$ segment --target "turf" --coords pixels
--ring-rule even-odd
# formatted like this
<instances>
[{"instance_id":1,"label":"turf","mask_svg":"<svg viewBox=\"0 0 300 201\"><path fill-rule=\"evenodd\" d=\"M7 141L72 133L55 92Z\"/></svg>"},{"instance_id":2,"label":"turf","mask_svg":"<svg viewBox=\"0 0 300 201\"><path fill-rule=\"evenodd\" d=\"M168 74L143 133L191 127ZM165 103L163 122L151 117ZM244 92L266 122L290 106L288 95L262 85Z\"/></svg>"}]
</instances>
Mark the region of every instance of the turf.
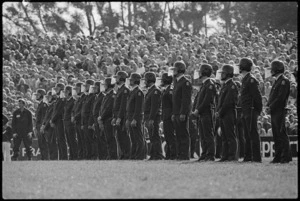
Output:
<instances>
[{"instance_id":1,"label":"turf","mask_svg":"<svg viewBox=\"0 0 300 201\"><path fill-rule=\"evenodd\" d=\"M147 198L298 198L298 161L295 157L292 162L288 164L269 164L270 159L263 158L263 163L255 163L227 162L223 163L213 162L198 163L193 160L187 162L179 161L15 161L10 163L6 162L2 162L2 197L6 199L59 198Z\"/></svg>"}]
</instances>

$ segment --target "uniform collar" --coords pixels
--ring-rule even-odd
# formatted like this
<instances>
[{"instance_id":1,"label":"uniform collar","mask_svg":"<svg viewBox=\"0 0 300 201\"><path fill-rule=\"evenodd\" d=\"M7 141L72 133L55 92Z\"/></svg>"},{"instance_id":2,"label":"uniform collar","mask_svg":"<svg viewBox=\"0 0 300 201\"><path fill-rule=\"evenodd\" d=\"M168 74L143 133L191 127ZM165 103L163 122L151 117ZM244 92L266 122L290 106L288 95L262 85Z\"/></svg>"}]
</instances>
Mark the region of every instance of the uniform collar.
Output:
<instances>
[{"instance_id":1,"label":"uniform collar","mask_svg":"<svg viewBox=\"0 0 300 201\"><path fill-rule=\"evenodd\" d=\"M203 84L205 84L205 82L211 78L208 77L203 80Z\"/></svg>"},{"instance_id":2,"label":"uniform collar","mask_svg":"<svg viewBox=\"0 0 300 201\"><path fill-rule=\"evenodd\" d=\"M122 88L125 84L126 83L122 83L124 84L118 85L118 89Z\"/></svg>"},{"instance_id":3,"label":"uniform collar","mask_svg":"<svg viewBox=\"0 0 300 201\"><path fill-rule=\"evenodd\" d=\"M69 101L72 97L72 96L68 99L66 100Z\"/></svg>"},{"instance_id":4,"label":"uniform collar","mask_svg":"<svg viewBox=\"0 0 300 201\"><path fill-rule=\"evenodd\" d=\"M234 79L231 78L227 80L226 79L225 84L226 84Z\"/></svg>"},{"instance_id":5,"label":"uniform collar","mask_svg":"<svg viewBox=\"0 0 300 201\"><path fill-rule=\"evenodd\" d=\"M279 74L276 78L275 76L275 81L276 81L281 77L283 76L283 73Z\"/></svg>"},{"instance_id":6,"label":"uniform collar","mask_svg":"<svg viewBox=\"0 0 300 201\"><path fill-rule=\"evenodd\" d=\"M184 74L182 74L182 75L176 78L177 82L183 77L184 77Z\"/></svg>"},{"instance_id":7,"label":"uniform collar","mask_svg":"<svg viewBox=\"0 0 300 201\"><path fill-rule=\"evenodd\" d=\"M134 90L139 86L137 85L133 87L132 88L132 92Z\"/></svg>"}]
</instances>

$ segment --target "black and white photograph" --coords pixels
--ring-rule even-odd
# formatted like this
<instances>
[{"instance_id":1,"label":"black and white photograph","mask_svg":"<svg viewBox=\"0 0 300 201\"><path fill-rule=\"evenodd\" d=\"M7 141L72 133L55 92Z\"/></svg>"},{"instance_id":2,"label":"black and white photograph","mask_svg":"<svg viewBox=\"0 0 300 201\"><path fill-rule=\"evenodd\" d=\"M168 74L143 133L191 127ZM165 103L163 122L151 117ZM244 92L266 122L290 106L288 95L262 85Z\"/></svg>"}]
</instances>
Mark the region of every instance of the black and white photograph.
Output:
<instances>
[{"instance_id":1,"label":"black and white photograph","mask_svg":"<svg viewBox=\"0 0 300 201\"><path fill-rule=\"evenodd\" d=\"M298 1L241 2L205 1L125 2L121 1L49 2L22 0L24 1L2 2L2 199L257 199L294 199L298 197L298 43Z\"/></svg>"}]
</instances>

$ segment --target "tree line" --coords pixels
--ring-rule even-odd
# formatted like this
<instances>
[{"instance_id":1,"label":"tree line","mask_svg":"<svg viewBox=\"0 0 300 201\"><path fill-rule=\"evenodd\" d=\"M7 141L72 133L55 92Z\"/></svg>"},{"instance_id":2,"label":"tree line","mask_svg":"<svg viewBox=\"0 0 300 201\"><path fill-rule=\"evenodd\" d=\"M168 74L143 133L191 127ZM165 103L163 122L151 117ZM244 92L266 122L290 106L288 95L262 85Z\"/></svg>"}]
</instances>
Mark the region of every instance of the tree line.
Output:
<instances>
[{"instance_id":1,"label":"tree line","mask_svg":"<svg viewBox=\"0 0 300 201\"><path fill-rule=\"evenodd\" d=\"M256 26L259 30L284 29L288 31L297 31L297 26L298 2L184 2L180 3L176 2L120 2L121 9L120 13L114 12L111 2L67 2L64 8L57 6L56 2L34 2L26 4L19 2L15 2L6 7L3 11L2 16L10 23L3 23L3 32L11 32L12 27L17 27L21 32L25 32L32 36L52 32L59 34L64 33L68 33L73 36L79 33L84 34L83 27L87 26L88 32L92 36L96 30L102 30L106 25L112 30L116 27L121 27L130 31L134 25L139 25L143 27L166 27L166 23L172 33L181 33L186 31L197 35L203 27L206 32L209 27L207 23L207 16L210 16L213 20L222 19L221 25L228 35L235 29L239 29L245 25ZM71 13L68 11L68 7L75 7L78 11ZM95 20L96 13L100 17L100 21ZM94 8L98 12L92 12ZM64 17L68 14L68 18Z\"/></svg>"}]
</instances>

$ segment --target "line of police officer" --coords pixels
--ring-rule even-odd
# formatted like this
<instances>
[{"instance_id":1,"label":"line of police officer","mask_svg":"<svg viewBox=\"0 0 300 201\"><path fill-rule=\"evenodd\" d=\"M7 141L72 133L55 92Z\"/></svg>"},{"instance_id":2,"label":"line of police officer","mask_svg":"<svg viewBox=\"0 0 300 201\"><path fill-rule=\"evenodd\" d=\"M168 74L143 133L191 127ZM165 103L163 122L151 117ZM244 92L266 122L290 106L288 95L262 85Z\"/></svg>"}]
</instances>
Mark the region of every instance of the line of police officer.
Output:
<instances>
[{"instance_id":1,"label":"line of police officer","mask_svg":"<svg viewBox=\"0 0 300 201\"><path fill-rule=\"evenodd\" d=\"M221 78L222 86L219 91L216 81L210 78L212 74L212 67L208 64L201 65L199 72L201 86L196 98L192 101L192 86L189 77L184 75L186 68L184 62L178 61L168 70L173 71L172 75L166 73L162 73L161 88L155 85L156 75L152 72L146 72L145 77L145 85L148 89L145 95L139 86L142 78L139 73L132 73L129 79L130 83L130 90L125 84L127 77L127 72L120 71L113 77L106 78L103 82L95 82L89 79L85 83L79 82L73 87L58 83L55 88L47 93L41 89L37 89L37 100L41 101L36 112L38 140L43 160L117 159L125 159L142 160L147 158L147 152L150 156L149 160L173 159L182 160L189 160L193 155L194 150L198 148L199 161L214 161L216 154L216 123L221 127L221 140L222 146L220 162L229 161L237 161L240 157L245 162L261 162L260 139L257 130L257 119L262 110L262 99L258 82L250 73L253 63L249 58L242 58L238 67L243 78L241 83L233 81L234 68L230 65L224 65L221 70ZM283 75L284 69L283 63L279 61L273 61L271 65L271 73L276 79L270 94L267 111L271 114L273 132L275 144L275 157L271 163L287 163L292 160L289 142L285 129L284 119L286 112L286 105L289 93L289 80ZM190 135L191 119L196 119L199 133L199 141ZM166 145L166 156L163 155L161 138L159 134L159 125L162 120ZM148 130L150 141L150 147L147 147L145 136L145 126ZM195 143L200 141L202 152L199 154L199 148ZM67 145L69 149L69 159L67 153ZM238 121L242 125L238 129Z\"/></svg>"}]
</instances>

